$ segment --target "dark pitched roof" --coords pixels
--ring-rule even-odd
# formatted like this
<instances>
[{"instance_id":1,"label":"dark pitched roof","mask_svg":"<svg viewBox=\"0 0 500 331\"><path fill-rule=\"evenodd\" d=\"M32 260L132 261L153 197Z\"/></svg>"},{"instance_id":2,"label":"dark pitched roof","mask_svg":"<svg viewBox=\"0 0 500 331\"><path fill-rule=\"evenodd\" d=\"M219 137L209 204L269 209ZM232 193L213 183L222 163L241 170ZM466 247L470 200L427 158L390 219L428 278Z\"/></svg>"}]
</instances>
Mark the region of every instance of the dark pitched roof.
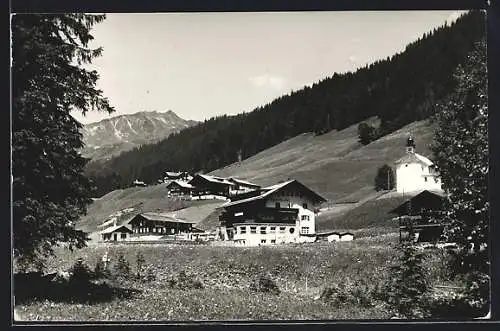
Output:
<instances>
[{"instance_id":1,"label":"dark pitched roof","mask_svg":"<svg viewBox=\"0 0 500 331\"><path fill-rule=\"evenodd\" d=\"M180 223L188 223L192 224L196 223L195 221L180 219L173 217L165 213L144 212L146 213L139 214L135 217L140 216L148 220L155 221L163 222ZM129 223L136 218L134 217L135 218L131 219L128 223Z\"/></svg>"},{"instance_id":2,"label":"dark pitched roof","mask_svg":"<svg viewBox=\"0 0 500 331\"><path fill-rule=\"evenodd\" d=\"M389 212L392 213L402 215L406 213L410 207L416 211L420 211L423 207L432 210L438 210L442 208L442 205L447 195L442 191L437 191L423 190L423 191L412 197L394 209Z\"/></svg>"},{"instance_id":3,"label":"dark pitched roof","mask_svg":"<svg viewBox=\"0 0 500 331\"><path fill-rule=\"evenodd\" d=\"M296 180L289 180L289 181L262 188L261 190L261 194L256 196L244 199L229 202L221 206L220 208L223 208L255 201L263 199L280 190L292 184L292 183L298 185L303 189L317 202L324 202L327 200L304 185Z\"/></svg>"}]
</instances>

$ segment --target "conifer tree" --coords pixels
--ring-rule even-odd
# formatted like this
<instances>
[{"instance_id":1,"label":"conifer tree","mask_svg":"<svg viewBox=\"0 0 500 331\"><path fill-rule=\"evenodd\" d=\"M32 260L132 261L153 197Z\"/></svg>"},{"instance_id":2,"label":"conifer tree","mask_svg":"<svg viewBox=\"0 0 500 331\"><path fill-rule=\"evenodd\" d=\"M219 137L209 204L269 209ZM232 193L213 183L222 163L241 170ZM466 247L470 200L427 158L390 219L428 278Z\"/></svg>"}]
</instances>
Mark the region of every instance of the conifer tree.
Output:
<instances>
[{"instance_id":1,"label":"conifer tree","mask_svg":"<svg viewBox=\"0 0 500 331\"><path fill-rule=\"evenodd\" d=\"M70 248L85 246L86 234L75 229L74 225L90 202L91 183L83 174L83 169L87 161L78 154L83 145L80 124L69 113L75 109L85 114L88 110L113 111L108 101L96 87L98 72L85 69L82 66L101 54L102 48L93 49L88 46L93 37L90 32L93 25L104 20L105 15L68 14L54 15L16 14L12 19L12 144L14 255L22 266L26 262L37 262L41 266L43 258L51 254L55 245L65 241Z\"/></svg>"},{"instance_id":2,"label":"conifer tree","mask_svg":"<svg viewBox=\"0 0 500 331\"><path fill-rule=\"evenodd\" d=\"M462 273L474 278L469 281L473 288L479 286L482 290L472 292L476 295L482 293L480 297L470 299L474 301L481 301L486 308L488 296L489 252L488 254L489 222L488 178L489 166L488 139L488 123L486 45L484 38L468 56L464 65L459 66L454 76L458 84L455 92L448 101L441 105L437 118L438 128L435 134L432 148L442 180L444 190L449 194L445 217L448 224L445 230L445 234L449 241L456 242L459 247L458 260Z\"/></svg>"}]
</instances>

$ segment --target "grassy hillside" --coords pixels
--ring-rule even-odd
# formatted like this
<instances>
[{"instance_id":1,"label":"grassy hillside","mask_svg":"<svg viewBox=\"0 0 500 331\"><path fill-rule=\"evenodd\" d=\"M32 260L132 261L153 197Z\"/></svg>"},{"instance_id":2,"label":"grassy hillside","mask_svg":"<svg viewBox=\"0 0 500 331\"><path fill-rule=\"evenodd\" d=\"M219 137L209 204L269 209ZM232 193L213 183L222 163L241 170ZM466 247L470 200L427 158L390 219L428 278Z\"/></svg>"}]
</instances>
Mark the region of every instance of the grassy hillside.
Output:
<instances>
[{"instance_id":1,"label":"grassy hillside","mask_svg":"<svg viewBox=\"0 0 500 331\"><path fill-rule=\"evenodd\" d=\"M363 147L358 141L357 124L340 131L333 131L323 135L303 134L288 140L242 161L209 173L220 176L234 176L246 179L265 186L289 178L294 178L309 186L322 195L332 203L359 201L369 196L376 195L374 188L374 179L378 168L386 163L391 165L405 153L406 139L410 133L415 137L417 152L425 156L432 157L429 146L432 140L434 129L428 121L413 122L397 131L367 145Z\"/></svg>"},{"instance_id":2,"label":"grassy hillside","mask_svg":"<svg viewBox=\"0 0 500 331\"><path fill-rule=\"evenodd\" d=\"M132 214L151 211L158 212L169 212L184 209L183 211L178 213L178 217L187 219L200 220L204 218L214 209L223 202L215 200L188 201L167 197L167 190L164 184L159 184L146 187L133 187L111 192L98 199L95 199L88 209L87 214L81 218L77 226L81 230L89 232L94 232L100 230L98 226L106 220L111 215L121 210L128 208L135 208Z\"/></svg>"},{"instance_id":3,"label":"grassy hillside","mask_svg":"<svg viewBox=\"0 0 500 331\"><path fill-rule=\"evenodd\" d=\"M323 135L303 134L286 141L240 162L210 173L221 176L234 176L252 181L262 185L269 185L288 178L295 178L307 185L328 199L317 220L317 231L324 231L342 228L351 230L374 226L381 227L390 216L387 212L403 201L400 196L383 200L376 200L381 194L374 190L374 178L378 168L385 163L391 164L405 153L404 147L407 136L411 133L415 138L418 152L426 156L432 156L428 147L432 140L433 128L426 120L410 124L395 132L365 146L358 143L357 124L340 131L333 131ZM197 226L203 229L214 229L218 223L218 212L214 210L223 203L215 200L201 201L186 201L167 197L166 186L160 184L146 187L136 187L113 191L94 201L88 209L88 214L82 218L78 226L84 231L93 232L99 230L97 226L114 213L126 208L135 207L138 212L153 211L166 212L178 210L176 217L198 221Z\"/></svg>"}]
</instances>

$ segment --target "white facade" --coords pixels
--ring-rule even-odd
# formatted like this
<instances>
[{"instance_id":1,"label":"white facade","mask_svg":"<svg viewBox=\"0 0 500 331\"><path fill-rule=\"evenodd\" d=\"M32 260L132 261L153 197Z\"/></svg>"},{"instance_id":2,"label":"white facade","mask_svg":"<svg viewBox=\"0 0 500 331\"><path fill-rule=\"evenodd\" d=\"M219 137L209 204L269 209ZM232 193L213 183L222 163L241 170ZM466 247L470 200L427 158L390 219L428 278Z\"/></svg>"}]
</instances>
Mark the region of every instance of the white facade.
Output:
<instances>
[{"instance_id":1,"label":"white facade","mask_svg":"<svg viewBox=\"0 0 500 331\"><path fill-rule=\"evenodd\" d=\"M396 162L396 190L400 193L420 191L424 190L437 191L441 191L441 180L438 173L436 171L432 162L427 158L419 154L415 153L414 148L410 147L407 147L406 155Z\"/></svg>"},{"instance_id":2,"label":"white facade","mask_svg":"<svg viewBox=\"0 0 500 331\"><path fill-rule=\"evenodd\" d=\"M315 234L315 213L307 208L312 208L312 201L302 196L290 196L286 194L289 192L277 192L278 194L269 198L266 202L266 207L271 208L290 208L297 209L298 211L297 219L296 223L296 227L300 234Z\"/></svg>"},{"instance_id":3,"label":"white facade","mask_svg":"<svg viewBox=\"0 0 500 331\"><path fill-rule=\"evenodd\" d=\"M251 224L247 223L242 223L240 224L234 224L234 232L233 241L246 246L253 246L275 244L290 243L297 242L300 233L297 230L297 226L292 224L268 223L255 223Z\"/></svg>"},{"instance_id":4,"label":"white facade","mask_svg":"<svg viewBox=\"0 0 500 331\"><path fill-rule=\"evenodd\" d=\"M286 243L295 243L314 242L316 239L314 206L317 196L303 188L295 189L293 185L287 186L295 181L290 181L266 188L267 192L259 196L238 201L228 204L239 205L243 206L239 209L235 208L228 217L242 217L241 222L234 222L230 227L220 226L221 239L226 240L231 240L239 244L247 246L268 245ZM262 208L268 211L258 216L251 214L251 209L247 209L246 203L258 200L262 200ZM273 216L273 213L268 212L274 208L280 216ZM320 196L318 201L325 201Z\"/></svg>"}]
</instances>

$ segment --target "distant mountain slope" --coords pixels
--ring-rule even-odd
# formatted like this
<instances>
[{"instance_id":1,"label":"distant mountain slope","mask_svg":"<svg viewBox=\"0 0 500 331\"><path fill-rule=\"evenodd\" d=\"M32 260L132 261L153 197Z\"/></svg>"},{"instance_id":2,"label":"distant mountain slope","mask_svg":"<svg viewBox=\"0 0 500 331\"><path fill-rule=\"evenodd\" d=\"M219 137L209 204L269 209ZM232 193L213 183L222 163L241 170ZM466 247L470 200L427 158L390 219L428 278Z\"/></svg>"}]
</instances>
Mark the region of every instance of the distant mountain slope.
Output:
<instances>
[{"instance_id":1,"label":"distant mountain slope","mask_svg":"<svg viewBox=\"0 0 500 331\"><path fill-rule=\"evenodd\" d=\"M429 148L434 132L434 126L427 121L418 121L410 124L365 146L361 145L358 141L356 124L340 131L333 131L323 135L317 136L313 134L302 134L270 148L242 161L212 172L209 174L225 177L233 176L251 181L265 186L289 178L295 178L315 190L333 203L358 201L374 193L374 179L378 168L386 163L391 165L405 153L405 145L408 135L412 134L415 138L418 153L431 158L432 154Z\"/></svg>"},{"instance_id":2,"label":"distant mountain slope","mask_svg":"<svg viewBox=\"0 0 500 331\"><path fill-rule=\"evenodd\" d=\"M94 169L91 176L100 188L99 193L104 193L120 187L127 187L136 177L148 183L155 183L165 170L212 171L235 162L240 158L247 159L293 137L299 141L316 139L312 135L325 135L317 138L327 140L348 127L375 116L380 119L379 137L389 134L412 122L429 118L439 109L436 105L454 91L456 83L452 75L457 66L463 63L474 44L485 36L485 15L479 11L471 11L449 26L444 25L425 34L418 40L408 45L404 51L360 68L356 72L336 73L312 85L280 97L249 112L232 116L224 115L209 119L200 124L181 131L155 144L145 145L114 158ZM339 146L335 153L329 152L329 158L336 158L349 151L349 146ZM339 169L326 165L323 171L328 174L346 167L348 163ZM340 192L349 190L347 181L339 188ZM289 154L291 161L302 156ZM276 173L282 171L270 164ZM307 163L299 166L306 169Z\"/></svg>"},{"instance_id":3,"label":"distant mountain slope","mask_svg":"<svg viewBox=\"0 0 500 331\"><path fill-rule=\"evenodd\" d=\"M155 111L147 112L142 112L126 115L122 115L103 120L98 122L85 125L82 131L85 147L82 151L82 155L93 160L108 159L121 153L143 144L153 143L168 137L171 133L180 131L197 123L196 121L182 119L170 110L166 112L159 112Z\"/></svg>"}]
</instances>

